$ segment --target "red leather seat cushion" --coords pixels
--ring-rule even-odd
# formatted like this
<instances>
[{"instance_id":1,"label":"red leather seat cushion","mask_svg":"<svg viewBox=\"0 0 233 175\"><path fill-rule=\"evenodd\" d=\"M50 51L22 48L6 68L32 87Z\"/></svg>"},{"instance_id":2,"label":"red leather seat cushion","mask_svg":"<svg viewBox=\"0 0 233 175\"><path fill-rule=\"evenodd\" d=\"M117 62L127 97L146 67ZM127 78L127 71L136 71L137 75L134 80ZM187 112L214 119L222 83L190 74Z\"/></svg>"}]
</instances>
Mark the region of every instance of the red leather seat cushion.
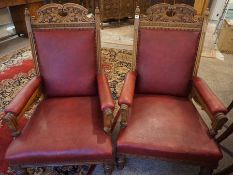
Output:
<instances>
[{"instance_id":1,"label":"red leather seat cushion","mask_svg":"<svg viewBox=\"0 0 233 175\"><path fill-rule=\"evenodd\" d=\"M200 115L193 105L188 99L179 97L159 96L144 95L142 96L135 96L131 114L129 118L128 125L126 129L122 131L117 142L117 149L119 153L165 158L191 162L206 165L211 165L215 166L222 157L222 155L218 147L208 134L206 125L200 119Z\"/></svg>"},{"instance_id":2,"label":"red leather seat cushion","mask_svg":"<svg viewBox=\"0 0 233 175\"><path fill-rule=\"evenodd\" d=\"M136 92L144 94L160 94L180 96L187 96L190 90L193 69L197 51L199 40L200 32L170 30L140 29L139 34L139 47L137 59L137 66L138 74L137 79Z\"/></svg>"},{"instance_id":3,"label":"red leather seat cushion","mask_svg":"<svg viewBox=\"0 0 233 175\"><path fill-rule=\"evenodd\" d=\"M25 127L21 135L11 143L6 153L6 159L12 164L37 164L49 163L53 164L65 162L67 163L71 162L87 162L112 159L112 147L110 138L103 131L103 123L100 109L100 105L97 97L72 97L68 98L53 98L44 100L38 107L30 120Z\"/></svg>"},{"instance_id":4,"label":"red leather seat cushion","mask_svg":"<svg viewBox=\"0 0 233 175\"><path fill-rule=\"evenodd\" d=\"M88 29L84 30L79 30L75 29L71 30L58 29L56 30L35 30L34 34L37 47L37 51L39 56L40 70L42 76L44 81L44 89L46 94L51 97L66 96L78 96L93 95L97 94L97 87L96 78L97 72L96 65L96 51L95 30Z\"/></svg>"}]
</instances>

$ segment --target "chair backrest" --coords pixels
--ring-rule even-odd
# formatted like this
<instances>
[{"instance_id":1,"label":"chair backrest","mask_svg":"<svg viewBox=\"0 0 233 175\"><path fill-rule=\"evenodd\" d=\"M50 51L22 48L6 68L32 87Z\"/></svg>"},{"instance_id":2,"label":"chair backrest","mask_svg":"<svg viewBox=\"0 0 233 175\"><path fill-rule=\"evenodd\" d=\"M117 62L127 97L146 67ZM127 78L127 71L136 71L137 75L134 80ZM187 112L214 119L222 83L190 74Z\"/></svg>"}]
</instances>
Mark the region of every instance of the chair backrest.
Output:
<instances>
[{"instance_id":1,"label":"chair backrest","mask_svg":"<svg viewBox=\"0 0 233 175\"><path fill-rule=\"evenodd\" d=\"M37 17L31 17L27 9L25 13L26 17L25 17L33 55L37 69L37 73L41 75L43 79L43 87L44 93L49 97L78 96L97 95L96 77L99 67L97 66L100 62L100 41L99 12L97 8L95 17L91 14L88 15L88 10L80 5L72 3L68 3L63 5L53 3L42 6L37 12Z\"/></svg>"},{"instance_id":2,"label":"chair backrest","mask_svg":"<svg viewBox=\"0 0 233 175\"><path fill-rule=\"evenodd\" d=\"M172 5L162 3L164 4L157 4L149 8L146 15L140 15L140 20L136 13L135 19L136 17L135 26L136 32L135 36L134 55L136 62L134 68L137 69L137 73L136 93L151 94L160 94L180 96L186 96L190 93L192 75L195 74L198 67L201 49L202 49L202 41L204 36L203 23L203 18L199 16L196 16L196 11L191 6L183 4L178 4Z\"/></svg>"}]
</instances>

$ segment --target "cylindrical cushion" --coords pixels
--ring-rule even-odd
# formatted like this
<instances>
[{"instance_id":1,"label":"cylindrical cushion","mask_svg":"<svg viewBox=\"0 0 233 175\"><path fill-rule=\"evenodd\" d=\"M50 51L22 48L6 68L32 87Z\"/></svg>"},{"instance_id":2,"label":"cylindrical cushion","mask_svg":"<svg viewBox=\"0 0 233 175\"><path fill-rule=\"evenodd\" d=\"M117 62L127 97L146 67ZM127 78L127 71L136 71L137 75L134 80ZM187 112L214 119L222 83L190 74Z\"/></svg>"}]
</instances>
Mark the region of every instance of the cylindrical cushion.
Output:
<instances>
[{"instance_id":1,"label":"cylindrical cushion","mask_svg":"<svg viewBox=\"0 0 233 175\"><path fill-rule=\"evenodd\" d=\"M101 107L102 111L106 109L107 108L109 108L113 110L115 106L114 103L111 93L108 83L107 76L106 78L105 74L101 73L99 74L98 75L98 88L100 99Z\"/></svg>"},{"instance_id":2,"label":"cylindrical cushion","mask_svg":"<svg viewBox=\"0 0 233 175\"><path fill-rule=\"evenodd\" d=\"M38 76L36 77L35 77L26 84L23 88L16 96L6 108L5 108L4 112L6 113L10 112L16 115L20 114L20 113L23 109L33 94L40 85L41 83L41 78L42 77Z\"/></svg>"},{"instance_id":3,"label":"cylindrical cushion","mask_svg":"<svg viewBox=\"0 0 233 175\"><path fill-rule=\"evenodd\" d=\"M226 114L228 110L227 109L223 103L221 101L213 92L208 86L205 81L198 77L194 77L193 80L193 85L196 90L206 105L208 109L213 115L220 112Z\"/></svg>"},{"instance_id":4,"label":"cylindrical cushion","mask_svg":"<svg viewBox=\"0 0 233 175\"><path fill-rule=\"evenodd\" d=\"M136 72L132 71L130 72L126 75L126 76L122 91L121 92L120 99L119 97L119 102L120 106L122 104L132 105L134 93L136 77Z\"/></svg>"}]
</instances>

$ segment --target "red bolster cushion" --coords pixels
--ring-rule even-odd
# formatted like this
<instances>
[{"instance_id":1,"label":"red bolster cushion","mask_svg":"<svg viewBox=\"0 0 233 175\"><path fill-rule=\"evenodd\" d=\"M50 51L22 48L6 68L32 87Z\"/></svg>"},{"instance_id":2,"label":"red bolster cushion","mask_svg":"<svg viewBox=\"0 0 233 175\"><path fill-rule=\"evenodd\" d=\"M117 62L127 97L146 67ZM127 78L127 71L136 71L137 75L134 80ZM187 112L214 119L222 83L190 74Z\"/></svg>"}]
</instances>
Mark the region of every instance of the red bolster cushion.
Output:
<instances>
[{"instance_id":1,"label":"red bolster cushion","mask_svg":"<svg viewBox=\"0 0 233 175\"><path fill-rule=\"evenodd\" d=\"M126 75L126 77L123 87L119 100L119 104L126 104L130 106L131 105L132 105L134 93L136 77L136 72L132 71L130 72Z\"/></svg>"},{"instance_id":2,"label":"red bolster cushion","mask_svg":"<svg viewBox=\"0 0 233 175\"><path fill-rule=\"evenodd\" d=\"M194 77L193 80L193 84L196 90L199 94L200 96L203 100L209 110L213 115L217 113L221 112L225 114L227 113L227 109L223 103L221 101L213 92L208 86L205 81L198 77Z\"/></svg>"},{"instance_id":3,"label":"red bolster cushion","mask_svg":"<svg viewBox=\"0 0 233 175\"><path fill-rule=\"evenodd\" d=\"M107 78L106 78L105 74L101 73L99 74L98 75L98 89L100 98L101 108L103 110L107 108L109 108L113 110L115 106L114 103L111 92L109 87Z\"/></svg>"},{"instance_id":4,"label":"red bolster cushion","mask_svg":"<svg viewBox=\"0 0 233 175\"><path fill-rule=\"evenodd\" d=\"M42 78L39 76L37 76L30 80L16 96L5 109L4 112L6 113L10 112L14 114L15 115L19 115L20 113L23 109L33 94L39 86L41 84Z\"/></svg>"}]
</instances>

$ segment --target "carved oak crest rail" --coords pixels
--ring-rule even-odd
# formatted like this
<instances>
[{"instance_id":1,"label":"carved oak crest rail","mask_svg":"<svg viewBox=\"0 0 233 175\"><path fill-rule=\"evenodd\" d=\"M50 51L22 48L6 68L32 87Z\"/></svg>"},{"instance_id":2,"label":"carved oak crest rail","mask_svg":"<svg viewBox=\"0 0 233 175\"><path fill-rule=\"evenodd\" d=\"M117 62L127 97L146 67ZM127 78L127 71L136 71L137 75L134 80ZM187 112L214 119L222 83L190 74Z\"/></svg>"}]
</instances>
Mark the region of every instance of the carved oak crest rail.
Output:
<instances>
[{"instance_id":1,"label":"carved oak crest rail","mask_svg":"<svg viewBox=\"0 0 233 175\"><path fill-rule=\"evenodd\" d=\"M94 16L92 15L88 16L88 10L85 8L77 4L69 3L63 5L59 4L49 4L44 6L38 10L37 15L38 17L36 21L34 22L41 23L63 23L82 22L95 22Z\"/></svg>"},{"instance_id":2,"label":"carved oak crest rail","mask_svg":"<svg viewBox=\"0 0 233 175\"><path fill-rule=\"evenodd\" d=\"M203 17L202 17L198 15L197 14L196 10L188 5L184 4L176 4L172 5L170 4L165 3L161 4L157 4L151 7L147 10L145 15L141 15L140 18L140 23L142 26L147 25L156 25L164 27L174 27L172 26L181 27L186 27L199 28L199 30L202 26L203 21Z\"/></svg>"},{"instance_id":3,"label":"carved oak crest rail","mask_svg":"<svg viewBox=\"0 0 233 175\"><path fill-rule=\"evenodd\" d=\"M38 74L39 73L37 57L36 50L33 33L32 32L32 28L45 29L49 29L58 28L63 29L67 28L70 29L75 27L76 28L96 28L96 34L97 58L98 70L101 71L100 68L101 59L100 56L100 50L101 46L100 41L100 12L98 8L96 8L95 12L95 16L91 14L88 14L88 9L87 9L82 6L78 4L72 3L60 4L53 3L45 5L38 10L36 16L30 16L30 14L28 10L26 8L25 13L25 18L29 37L32 48L33 59L34 58L35 59L35 63Z\"/></svg>"}]
</instances>

